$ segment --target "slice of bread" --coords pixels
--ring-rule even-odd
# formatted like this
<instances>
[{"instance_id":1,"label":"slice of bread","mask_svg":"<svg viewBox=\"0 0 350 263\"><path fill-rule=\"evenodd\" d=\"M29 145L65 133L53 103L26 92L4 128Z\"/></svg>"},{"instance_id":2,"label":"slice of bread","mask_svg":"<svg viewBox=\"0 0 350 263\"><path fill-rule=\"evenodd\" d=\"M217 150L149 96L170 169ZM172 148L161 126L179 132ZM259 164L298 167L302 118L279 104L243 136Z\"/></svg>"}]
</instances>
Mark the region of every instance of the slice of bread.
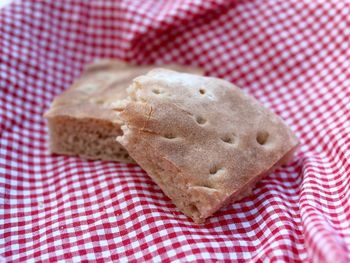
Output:
<instances>
[{"instance_id":1,"label":"slice of bread","mask_svg":"<svg viewBox=\"0 0 350 263\"><path fill-rule=\"evenodd\" d=\"M298 144L297 138L280 118L229 82L220 79L186 74L164 69L155 69L145 75L135 79L129 89L129 96L125 106L120 109L120 117L126 123L121 127L125 134L116 138L128 151L130 155L148 174L172 200L177 207L196 222L201 223L224 205L238 200L250 194L256 183L276 167L289 160Z\"/></svg>"},{"instance_id":2,"label":"slice of bread","mask_svg":"<svg viewBox=\"0 0 350 263\"><path fill-rule=\"evenodd\" d=\"M43 115L47 117L50 137L50 149L52 153L80 156L89 159L97 159L117 161L127 163L133 162L126 150L114 139L123 133L120 128L121 123L117 115L114 110L127 95L126 89L131 83L133 78L146 73L155 66L135 66L121 61L109 60L102 60L88 66L85 70L80 78L68 89L54 99L50 109ZM168 67L188 72L202 74L200 70L181 66L169 65Z\"/></svg>"}]
</instances>

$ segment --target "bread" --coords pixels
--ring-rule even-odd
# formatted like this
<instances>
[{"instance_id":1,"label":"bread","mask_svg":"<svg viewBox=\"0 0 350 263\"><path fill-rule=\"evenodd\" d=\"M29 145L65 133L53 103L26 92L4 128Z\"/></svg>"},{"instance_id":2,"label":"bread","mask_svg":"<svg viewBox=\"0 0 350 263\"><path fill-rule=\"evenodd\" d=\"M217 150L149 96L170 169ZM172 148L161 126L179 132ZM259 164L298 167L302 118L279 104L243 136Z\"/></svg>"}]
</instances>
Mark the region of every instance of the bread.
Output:
<instances>
[{"instance_id":1,"label":"bread","mask_svg":"<svg viewBox=\"0 0 350 263\"><path fill-rule=\"evenodd\" d=\"M136 66L119 61L107 60L103 60L92 64L87 67L80 78L67 90L53 100L51 107L43 116L47 117L50 137L50 149L52 153L71 155L77 155L89 159L95 159L110 160L128 163L133 162L126 150L114 139L123 133L120 128L121 123L113 109L127 96L126 88L130 85L132 79L139 75L144 74L154 67L150 66ZM171 65L168 67L195 73L203 73L198 69Z\"/></svg>"},{"instance_id":2,"label":"bread","mask_svg":"<svg viewBox=\"0 0 350 263\"><path fill-rule=\"evenodd\" d=\"M288 161L291 157L298 144L298 140L280 118L229 82L216 78L197 76L164 69L156 69L135 79L129 89L129 98L124 106L119 107L120 117L125 123L122 127L124 134L116 139L127 149L131 156L148 174L181 211L198 223L201 223L223 206L249 195L257 182L276 167Z\"/></svg>"}]
</instances>

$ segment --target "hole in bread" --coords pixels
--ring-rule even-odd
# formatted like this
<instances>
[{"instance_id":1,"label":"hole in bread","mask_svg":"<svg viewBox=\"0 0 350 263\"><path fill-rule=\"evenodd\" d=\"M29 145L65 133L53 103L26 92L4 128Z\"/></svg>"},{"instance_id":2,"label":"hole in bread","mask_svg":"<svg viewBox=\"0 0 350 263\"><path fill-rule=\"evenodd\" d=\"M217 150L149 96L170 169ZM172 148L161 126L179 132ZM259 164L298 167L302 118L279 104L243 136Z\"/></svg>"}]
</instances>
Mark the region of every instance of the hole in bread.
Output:
<instances>
[{"instance_id":1,"label":"hole in bread","mask_svg":"<svg viewBox=\"0 0 350 263\"><path fill-rule=\"evenodd\" d=\"M217 167L218 166L213 166L209 171L211 175L217 174L218 172L223 171L223 168Z\"/></svg>"},{"instance_id":2,"label":"hole in bread","mask_svg":"<svg viewBox=\"0 0 350 263\"><path fill-rule=\"evenodd\" d=\"M188 207L189 211L194 215L199 215L200 213L196 205L192 204L189 204Z\"/></svg>"},{"instance_id":3,"label":"hole in bread","mask_svg":"<svg viewBox=\"0 0 350 263\"><path fill-rule=\"evenodd\" d=\"M123 156L125 159L129 158L129 154L125 153L127 154L123 154L125 155Z\"/></svg>"},{"instance_id":4,"label":"hole in bread","mask_svg":"<svg viewBox=\"0 0 350 263\"><path fill-rule=\"evenodd\" d=\"M159 89L154 89L151 91L155 94L160 95L158 94L164 93Z\"/></svg>"},{"instance_id":5,"label":"hole in bread","mask_svg":"<svg viewBox=\"0 0 350 263\"><path fill-rule=\"evenodd\" d=\"M168 139L173 139L177 137L173 134L169 133L168 133L163 136Z\"/></svg>"},{"instance_id":6,"label":"hole in bread","mask_svg":"<svg viewBox=\"0 0 350 263\"><path fill-rule=\"evenodd\" d=\"M95 103L99 105L101 105L105 102L104 101L103 99L99 99L95 100Z\"/></svg>"},{"instance_id":7,"label":"hole in bread","mask_svg":"<svg viewBox=\"0 0 350 263\"><path fill-rule=\"evenodd\" d=\"M234 134L228 134L230 135L226 135L221 138L222 141L229 144L234 144L236 140L236 135Z\"/></svg>"},{"instance_id":8,"label":"hole in bread","mask_svg":"<svg viewBox=\"0 0 350 263\"><path fill-rule=\"evenodd\" d=\"M269 133L265 131L261 131L257 133L257 135L256 139L259 144L262 145L266 144L267 141L269 136Z\"/></svg>"},{"instance_id":9,"label":"hole in bread","mask_svg":"<svg viewBox=\"0 0 350 263\"><path fill-rule=\"evenodd\" d=\"M204 117L198 116L196 118L196 122L201 125L205 124L206 123L206 119L202 118Z\"/></svg>"},{"instance_id":10,"label":"hole in bread","mask_svg":"<svg viewBox=\"0 0 350 263\"><path fill-rule=\"evenodd\" d=\"M200 88L199 90L200 94L204 95L206 92L204 88Z\"/></svg>"}]
</instances>

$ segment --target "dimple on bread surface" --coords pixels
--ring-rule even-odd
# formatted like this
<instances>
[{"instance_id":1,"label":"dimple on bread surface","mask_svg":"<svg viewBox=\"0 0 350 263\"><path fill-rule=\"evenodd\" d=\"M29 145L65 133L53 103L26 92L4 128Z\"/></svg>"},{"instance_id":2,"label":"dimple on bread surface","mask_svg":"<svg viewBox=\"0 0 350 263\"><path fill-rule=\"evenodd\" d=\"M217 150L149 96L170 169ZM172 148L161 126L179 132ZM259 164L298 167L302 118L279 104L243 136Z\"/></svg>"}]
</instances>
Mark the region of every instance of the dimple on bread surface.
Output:
<instances>
[{"instance_id":1,"label":"dimple on bread surface","mask_svg":"<svg viewBox=\"0 0 350 263\"><path fill-rule=\"evenodd\" d=\"M136 78L129 89L129 99L121 109L120 118L126 123L122 127L124 135L118 137L118 141L125 147L131 156L149 175L183 212L196 222L201 223L223 206L250 194L251 190L258 181L270 171L289 159L298 144L297 138L278 116L258 103L255 99L228 82L220 79L193 75L164 69L156 69L143 76Z\"/></svg>"}]
</instances>

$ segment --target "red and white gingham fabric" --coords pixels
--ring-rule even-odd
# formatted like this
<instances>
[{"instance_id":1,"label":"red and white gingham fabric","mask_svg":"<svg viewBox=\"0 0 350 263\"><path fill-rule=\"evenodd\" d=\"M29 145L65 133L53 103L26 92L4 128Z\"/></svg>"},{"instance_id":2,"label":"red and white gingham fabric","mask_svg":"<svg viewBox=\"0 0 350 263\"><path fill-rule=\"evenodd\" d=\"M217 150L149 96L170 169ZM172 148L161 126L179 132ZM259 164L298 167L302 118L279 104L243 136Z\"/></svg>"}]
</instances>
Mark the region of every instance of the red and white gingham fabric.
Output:
<instances>
[{"instance_id":1,"label":"red and white gingham fabric","mask_svg":"<svg viewBox=\"0 0 350 263\"><path fill-rule=\"evenodd\" d=\"M0 261L17 262L81 262L145 262L227 262L232 261L273 262L350 262L350 256L350 47L350 0L273 0L209 1L205 0L149 1L81 1L28 1L16 2L0 10ZM42 115L55 95L66 89L80 73L84 65L96 58L118 58L138 63L162 63L169 62L203 67L208 75L222 77L236 84L281 116L293 129L301 141L301 146L292 163L277 170L257 185L253 195L220 211L204 225L196 225L179 212L169 200L138 166L52 155L47 151L47 129Z\"/></svg>"}]
</instances>

